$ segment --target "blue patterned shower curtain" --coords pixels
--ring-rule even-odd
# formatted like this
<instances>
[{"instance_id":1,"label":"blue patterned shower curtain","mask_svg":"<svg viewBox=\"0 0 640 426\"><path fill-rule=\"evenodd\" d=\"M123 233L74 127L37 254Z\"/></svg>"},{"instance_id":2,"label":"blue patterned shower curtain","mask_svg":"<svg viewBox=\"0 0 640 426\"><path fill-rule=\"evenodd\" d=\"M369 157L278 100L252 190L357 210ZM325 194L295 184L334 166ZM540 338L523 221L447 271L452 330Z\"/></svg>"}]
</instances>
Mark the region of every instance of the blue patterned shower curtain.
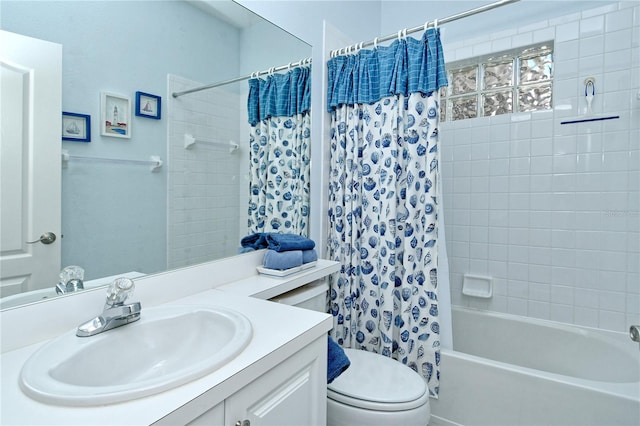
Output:
<instances>
[{"instance_id":1,"label":"blue patterned shower curtain","mask_svg":"<svg viewBox=\"0 0 640 426\"><path fill-rule=\"evenodd\" d=\"M329 83L328 100L331 123L328 254L331 259L340 262L341 270L330 278L330 308L334 318L333 338L345 347L354 347L392 357L406 364L424 376L432 396L437 397L439 386L439 337L437 263L438 200L436 196L438 165L439 88L448 85L438 30L428 29L421 40L411 38L396 40L391 46L361 51L354 55L336 57L329 61Z\"/></svg>"},{"instance_id":2,"label":"blue patterned shower curtain","mask_svg":"<svg viewBox=\"0 0 640 426\"><path fill-rule=\"evenodd\" d=\"M277 232L290 233L308 236L309 203L310 199L310 173L309 169L311 128L310 97L311 74L309 66L290 69L286 74L273 74L264 79L254 78L249 80L248 117L251 126L250 141L250 192L248 230L249 234L261 232Z\"/></svg>"}]
</instances>

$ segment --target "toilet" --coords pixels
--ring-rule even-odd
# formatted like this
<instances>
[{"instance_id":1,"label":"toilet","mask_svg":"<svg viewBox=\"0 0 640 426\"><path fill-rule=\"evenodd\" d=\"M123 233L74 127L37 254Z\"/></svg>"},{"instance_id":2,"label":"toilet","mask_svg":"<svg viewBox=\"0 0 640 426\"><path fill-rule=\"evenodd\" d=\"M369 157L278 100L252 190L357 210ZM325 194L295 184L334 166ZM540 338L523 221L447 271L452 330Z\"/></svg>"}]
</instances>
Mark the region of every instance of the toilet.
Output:
<instances>
[{"instance_id":1,"label":"toilet","mask_svg":"<svg viewBox=\"0 0 640 426\"><path fill-rule=\"evenodd\" d=\"M387 357L357 349L344 349L351 363L350 367L331 383L327 385L327 426L368 425L375 426L380 425L427 426L430 416L429 393L424 379L417 373L402 363ZM327 282L314 282L271 299L272 301L318 311L325 312L328 287Z\"/></svg>"}]
</instances>

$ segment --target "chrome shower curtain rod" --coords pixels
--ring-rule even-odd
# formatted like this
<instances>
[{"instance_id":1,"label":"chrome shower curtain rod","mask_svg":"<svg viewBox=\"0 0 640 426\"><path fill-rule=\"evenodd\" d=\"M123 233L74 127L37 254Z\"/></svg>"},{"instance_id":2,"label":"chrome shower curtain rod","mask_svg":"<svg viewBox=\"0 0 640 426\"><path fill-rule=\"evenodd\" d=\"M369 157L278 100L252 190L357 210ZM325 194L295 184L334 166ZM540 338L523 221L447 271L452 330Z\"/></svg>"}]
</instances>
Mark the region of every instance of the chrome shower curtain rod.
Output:
<instances>
[{"instance_id":1,"label":"chrome shower curtain rod","mask_svg":"<svg viewBox=\"0 0 640 426\"><path fill-rule=\"evenodd\" d=\"M286 65L271 68L267 70L252 73L252 74L220 82L197 87L183 91L171 93L173 98L177 98L184 95L225 85L266 75L296 67L310 65L313 60L310 58L306 58L297 62L293 62Z\"/></svg>"},{"instance_id":2,"label":"chrome shower curtain rod","mask_svg":"<svg viewBox=\"0 0 640 426\"><path fill-rule=\"evenodd\" d=\"M441 19L437 19L431 22L427 21L425 24L411 28L406 28L396 33L382 37L378 37L371 41L359 43L336 50L331 51L330 57L334 57L351 53L356 51L365 47L375 46L379 43L395 39L401 37L405 37L409 34L420 31L424 31L429 27L435 27L439 25L451 22L503 6L520 1L521 0L502 0L455 14Z\"/></svg>"}]
</instances>

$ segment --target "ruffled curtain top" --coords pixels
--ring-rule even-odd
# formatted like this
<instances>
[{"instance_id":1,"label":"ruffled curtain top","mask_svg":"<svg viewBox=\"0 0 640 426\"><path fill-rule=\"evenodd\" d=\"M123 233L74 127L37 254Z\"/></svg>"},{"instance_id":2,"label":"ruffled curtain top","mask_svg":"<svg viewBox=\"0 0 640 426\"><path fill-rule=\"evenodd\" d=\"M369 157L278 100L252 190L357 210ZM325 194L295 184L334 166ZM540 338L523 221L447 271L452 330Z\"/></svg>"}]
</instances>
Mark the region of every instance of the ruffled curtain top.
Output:
<instances>
[{"instance_id":1,"label":"ruffled curtain top","mask_svg":"<svg viewBox=\"0 0 640 426\"><path fill-rule=\"evenodd\" d=\"M248 113L248 121L253 126L265 119L273 117L288 117L309 112L311 105L311 67L296 67L284 74L273 74L265 79L255 78L249 80Z\"/></svg>"},{"instance_id":2,"label":"ruffled curtain top","mask_svg":"<svg viewBox=\"0 0 640 426\"><path fill-rule=\"evenodd\" d=\"M397 95L407 95L418 92L428 94L448 84L444 62L439 29L429 28L424 33L422 39L404 38L394 41L390 46L380 46L372 50L362 50L354 55L344 55L333 58L328 62L328 111L330 112L340 105L371 104L386 96Z\"/></svg>"}]
</instances>

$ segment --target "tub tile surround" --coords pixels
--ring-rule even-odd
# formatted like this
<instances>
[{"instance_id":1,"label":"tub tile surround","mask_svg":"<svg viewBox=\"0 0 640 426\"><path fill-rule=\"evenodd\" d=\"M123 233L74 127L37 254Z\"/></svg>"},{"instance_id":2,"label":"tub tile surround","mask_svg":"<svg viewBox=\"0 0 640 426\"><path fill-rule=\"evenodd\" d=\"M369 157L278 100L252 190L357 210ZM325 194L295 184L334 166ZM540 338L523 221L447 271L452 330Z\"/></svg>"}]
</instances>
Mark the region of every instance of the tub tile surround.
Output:
<instances>
[{"instance_id":1,"label":"tub tile surround","mask_svg":"<svg viewBox=\"0 0 640 426\"><path fill-rule=\"evenodd\" d=\"M240 142L240 126L235 125L241 113L241 95L230 89L216 88L173 99L170 94L202 85L201 83L170 74L168 78L168 193L168 245L167 262L169 270L236 254L240 233L238 215L240 208L240 199L238 195L244 188L239 175L241 158L238 152L230 153L226 145L231 141ZM184 148L184 133L192 134L195 138L218 142L224 146L197 144L189 150ZM211 218L215 218L212 226Z\"/></svg>"},{"instance_id":2,"label":"tub tile surround","mask_svg":"<svg viewBox=\"0 0 640 426\"><path fill-rule=\"evenodd\" d=\"M258 287L263 287L263 293L274 287L283 292L322 278L338 269L337 262L319 260L316 267L284 278L263 277L257 274L256 267L262 264L263 251L258 251L204 264L137 279L134 299L142 302L143 310L163 304L190 305L217 305L237 310L249 318L253 327L253 336L250 345L227 365L200 379L156 395L124 403L88 408L74 408L41 404L25 396L18 388L18 374L25 359L48 340L76 327L81 322L99 313L104 303L104 288L86 291L69 297L62 297L0 312L0 324L2 335L2 369L0 423L5 424L111 424L115 421L120 424L151 424L205 393L209 405L213 406L323 335L333 326L330 315L260 300L261 296L248 297L241 292L218 289L236 282L246 286L249 282ZM183 419L179 413L173 413L170 418L185 423L192 419ZM282 318L295 318L282 328Z\"/></svg>"},{"instance_id":3,"label":"tub tile surround","mask_svg":"<svg viewBox=\"0 0 640 426\"><path fill-rule=\"evenodd\" d=\"M629 324L640 322L640 108L640 7L637 2L621 2L552 19L511 31L503 31L490 36L492 51L520 47L526 44L554 40L554 110L513 114L442 123L443 184L453 304L617 331L626 331ZM620 120L561 126L561 119L585 114L586 108L583 80L591 76L596 78L595 114L620 115ZM479 300L461 294L464 273L493 276L494 294L491 299ZM474 55L474 51L485 48L485 39L443 45L447 61L461 60Z\"/></svg>"}]
</instances>

